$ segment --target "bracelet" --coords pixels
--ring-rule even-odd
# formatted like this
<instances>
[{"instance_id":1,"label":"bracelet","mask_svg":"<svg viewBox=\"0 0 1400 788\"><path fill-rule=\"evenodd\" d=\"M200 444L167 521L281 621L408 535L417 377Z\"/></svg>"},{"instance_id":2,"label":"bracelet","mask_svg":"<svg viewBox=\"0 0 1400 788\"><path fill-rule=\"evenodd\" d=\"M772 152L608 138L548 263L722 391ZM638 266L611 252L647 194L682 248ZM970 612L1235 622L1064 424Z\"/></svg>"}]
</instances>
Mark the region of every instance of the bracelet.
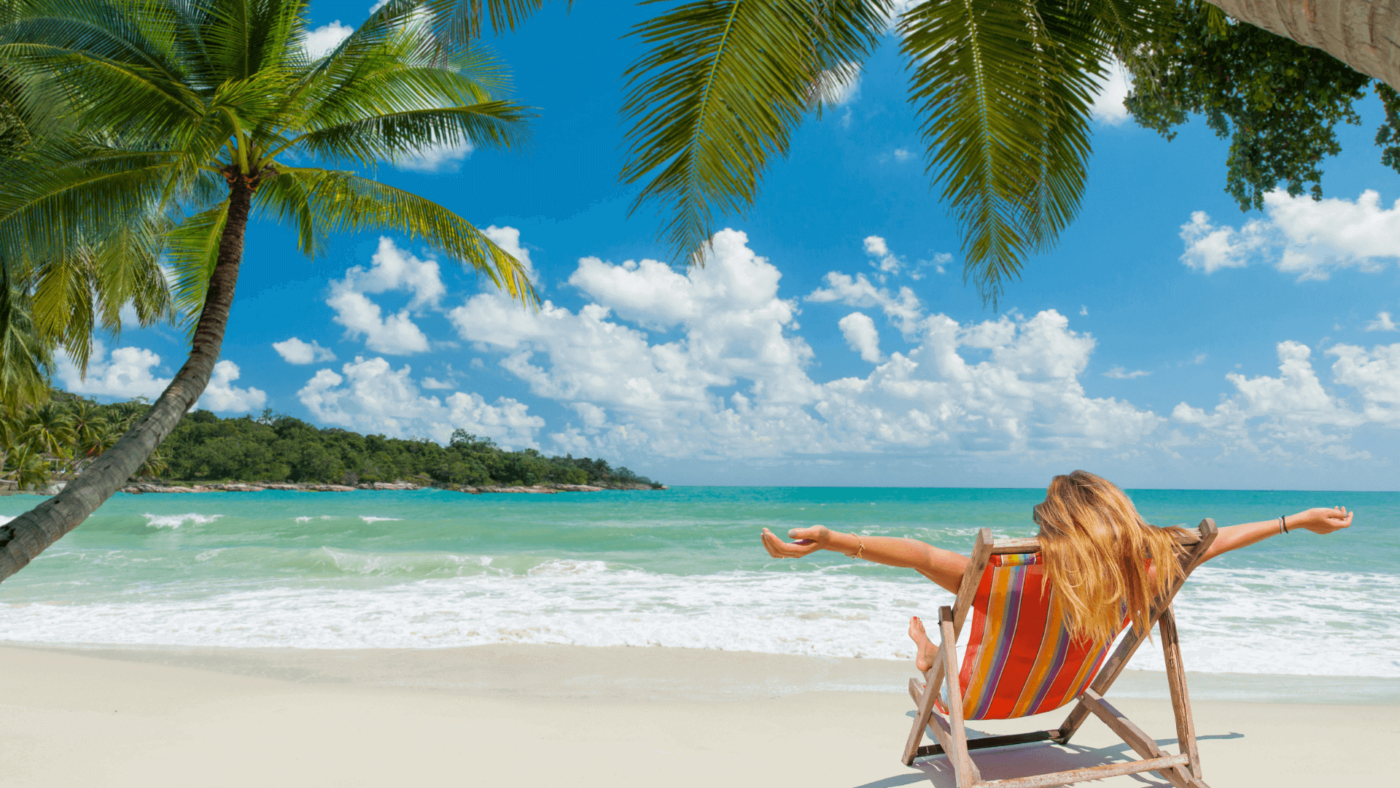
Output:
<instances>
[{"instance_id":1,"label":"bracelet","mask_svg":"<svg viewBox=\"0 0 1400 788\"><path fill-rule=\"evenodd\" d=\"M863 539L861 539L860 535L856 534L858 541L859 548L855 553L847 554L847 557L858 559L862 558L864 546L863 545Z\"/></svg>"},{"instance_id":2,"label":"bracelet","mask_svg":"<svg viewBox=\"0 0 1400 788\"><path fill-rule=\"evenodd\" d=\"M1280 516L1279 521L1280 533L1281 535L1289 533L1289 530L1286 523L1286 516Z\"/></svg>"}]
</instances>

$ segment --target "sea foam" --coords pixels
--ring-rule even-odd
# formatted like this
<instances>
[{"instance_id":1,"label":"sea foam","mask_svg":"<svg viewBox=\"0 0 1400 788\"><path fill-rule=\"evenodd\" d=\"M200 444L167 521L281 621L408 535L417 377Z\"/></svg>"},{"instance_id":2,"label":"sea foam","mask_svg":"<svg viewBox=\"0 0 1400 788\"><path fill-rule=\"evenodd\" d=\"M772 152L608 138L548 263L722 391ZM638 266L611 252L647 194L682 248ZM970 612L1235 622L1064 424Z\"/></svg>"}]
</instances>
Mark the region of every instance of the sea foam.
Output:
<instances>
[{"instance_id":1,"label":"sea foam","mask_svg":"<svg viewBox=\"0 0 1400 788\"><path fill-rule=\"evenodd\" d=\"M138 600L0 607L0 627L11 642L301 648L448 647L508 643L683 647L833 657L912 659L913 649L905 634L909 615L931 616L952 597L921 580L862 577L849 572L725 572L703 575L670 575L609 566L595 561L547 560L523 572L501 570L485 557L457 557L471 572L368 588L312 586L232 590L196 600L148 594ZM1400 621L1393 614L1393 600L1400 597L1400 578L1380 575L1343 575L1292 570L1284 573L1205 568L1184 589L1176 604L1185 664L1192 671L1400 677ZM322 555L344 573L381 576L421 572L423 556L361 555L328 550ZM1131 667L1161 670L1160 645L1143 646ZM1315 638L1319 621L1325 621L1328 638Z\"/></svg>"},{"instance_id":2,"label":"sea foam","mask_svg":"<svg viewBox=\"0 0 1400 788\"><path fill-rule=\"evenodd\" d=\"M142 515L146 518L148 527L161 528L178 528L187 523L198 525L210 524L224 515L218 514L208 515L193 513L170 515L159 515L148 513Z\"/></svg>"}]
</instances>

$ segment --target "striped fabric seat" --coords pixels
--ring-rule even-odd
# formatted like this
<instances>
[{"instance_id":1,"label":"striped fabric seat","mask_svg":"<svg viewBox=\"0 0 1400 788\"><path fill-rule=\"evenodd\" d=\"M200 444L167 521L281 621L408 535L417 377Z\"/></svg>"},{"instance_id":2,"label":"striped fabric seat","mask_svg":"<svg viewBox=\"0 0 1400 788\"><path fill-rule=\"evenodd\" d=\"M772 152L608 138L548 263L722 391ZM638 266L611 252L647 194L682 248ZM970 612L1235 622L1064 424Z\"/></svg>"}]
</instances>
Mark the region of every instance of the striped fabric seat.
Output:
<instances>
[{"instance_id":1,"label":"striped fabric seat","mask_svg":"<svg viewBox=\"0 0 1400 788\"><path fill-rule=\"evenodd\" d=\"M972 626L959 677L966 720L1019 718L1054 710L1074 700L1091 683L1112 643L1070 639L1063 626L1063 609L1056 593L1043 593L1044 575L1040 553L991 555L972 604Z\"/></svg>"}]
</instances>

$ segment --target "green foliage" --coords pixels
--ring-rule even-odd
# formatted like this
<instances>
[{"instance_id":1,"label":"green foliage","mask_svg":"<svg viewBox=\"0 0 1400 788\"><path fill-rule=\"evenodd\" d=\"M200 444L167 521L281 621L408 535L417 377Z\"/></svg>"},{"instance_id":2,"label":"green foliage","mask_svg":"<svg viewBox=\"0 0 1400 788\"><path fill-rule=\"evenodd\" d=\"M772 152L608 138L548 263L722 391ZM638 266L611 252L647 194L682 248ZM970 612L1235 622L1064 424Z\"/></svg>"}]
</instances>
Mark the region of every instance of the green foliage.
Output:
<instances>
[{"instance_id":1,"label":"green foliage","mask_svg":"<svg viewBox=\"0 0 1400 788\"><path fill-rule=\"evenodd\" d=\"M1376 144L1382 148L1381 163L1400 173L1400 93L1390 86L1376 81L1375 89L1385 111L1385 121L1378 130L1375 139Z\"/></svg>"},{"instance_id":2,"label":"green foliage","mask_svg":"<svg viewBox=\"0 0 1400 788\"><path fill-rule=\"evenodd\" d=\"M47 391L34 399L39 403L17 408L0 415L0 484L22 489L46 487L52 477L73 473L114 444L119 436L134 424L141 411L113 406L101 407L63 392Z\"/></svg>"},{"instance_id":3,"label":"green foliage","mask_svg":"<svg viewBox=\"0 0 1400 788\"><path fill-rule=\"evenodd\" d=\"M1340 151L1335 129L1337 122L1357 124L1360 120L1353 106L1371 80L1322 51L1299 44L1255 27L1227 20L1214 7L1198 0L1180 1L1168 23L1153 31L1126 62L1136 85L1125 103L1135 121L1172 139L1175 128L1199 112L1217 135L1230 140L1225 190L1246 210L1262 208L1264 195L1281 184L1295 197L1306 191L1320 199L1321 160ZM1377 136L1384 164L1400 169L1395 92L1380 83L1377 90L1387 110L1387 120Z\"/></svg>"},{"instance_id":4,"label":"green foliage","mask_svg":"<svg viewBox=\"0 0 1400 788\"><path fill-rule=\"evenodd\" d=\"M508 451L483 438L458 430L446 447L427 440L408 440L361 434L335 428L319 428L293 417L275 414L269 410L258 416L222 419L207 411L194 411L185 418L163 445L170 478L191 481L217 481L228 480L346 484L427 479L440 484L482 486L498 485L652 483L624 468L611 468L606 461L571 457L547 457L532 449Z\"/></svg>"},{"instance_id":5,"label":"green foliage","mask_svg":"<svg viewBox=\"0 0 1400 788\"><path fill-rule=\"evenodd\" d=\"M428 440L404 440L315 426L301 420L267 410L257 416L222 419L207 410L197 410L188 414L136 476L160 477L192 482L237 481L347 484L404 481L459 486L497 486L551 484L653 484L625 467L614 468L602 459L545 456L536 450L508 451L490 441L458 429L445 447ZM141 400L103 405L55 389L46 404L25 409L14 417L0 419L0 483L27 488L44 488L53 478L71 475L113 445L146 412L147 404Z\"/></svg>"},{"instance_id":6,"label":"green foliage","mask_svg":"<svg viewBox=\"0 0 1400 788\"><path fill-rule=\"evenodd\" d=\"M629 91L621 112L633 125L626 135L631 152L621 175L625 184L645 183L631 209L653 202L670 214L664 233L677 255L699 264L713 228L715 211L740 212L754 201L760 175L772 157L786 154L792 132L807 112L821 106L823 79L854 76L859 69L852 64L867 55L882 34L889 11L889 0L865 2L812 2L808 0L699 0L675 6L632 30L647 51L626 73Z\"/></svg>"},{"instance_id":7,"label":"green foliage","mask_svg":"<svg viewBox=\"0 0 1400 788\"><path fill-rule=\"evenodd\" d=\"M1122 29L1094 12L1113 3L1025 2L976 3L966 0L924 4L911 9L900 21L904 53L912 64L911 99L921 115L929 168L962 228L965 277L975 281L983 295L995 301L1005 281L1019 274L1025 255L1048 248L1075 216L1085 187L1094 86Z\"/></svg>"}]
</instances>

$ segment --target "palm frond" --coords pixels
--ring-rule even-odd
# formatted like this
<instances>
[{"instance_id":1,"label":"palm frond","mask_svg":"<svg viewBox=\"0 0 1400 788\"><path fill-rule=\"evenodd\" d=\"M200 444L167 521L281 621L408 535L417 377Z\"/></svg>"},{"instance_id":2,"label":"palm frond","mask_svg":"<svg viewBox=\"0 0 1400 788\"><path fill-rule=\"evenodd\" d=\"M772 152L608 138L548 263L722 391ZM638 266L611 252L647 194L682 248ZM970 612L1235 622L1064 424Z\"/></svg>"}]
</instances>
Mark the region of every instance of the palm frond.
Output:
<instances>
[{"instance_id":1,"label":"palm frond","mask_svg":"<svg viewBox=\"0 0 1400 788\"><path fill-rule=\"evenodd\" d=\"M467 42L482 37L488 22L493 32L498 35L514 31L527 19L544 6L546 0L428 0L422 4L432 15L434 29L440 37L449 42ZM572 7L572 0L567 0L566 7Z\"/></svg>"},{"instance_id":2,"label":"palm frond","mask_svg":"<svg viewBox=\"0 0 1400 788\"><path fill-rule=\"evenodd\" d=\"M359 232L369 230L391 230L401 232L441 252L487 276L498 287L522 302L535 303L536 295L522 265L471 224L446 208L419 196L348 172L308 168L284 168L278 177L298 179L303 184L311 210L330 232ZM293 194L293 190L287 187L282 193Z\"/></svg>"},{"instance_id":3,"label":"palm frond","mask_svg":"<svg viewBox=\"0 0 1400 788\"><path fill-rule=\"evenodd\" d=\"M166 259L174 278L171 309L189 333L193 331L204 302L210 277L216 264L219 246L228 214L228 201L226 200L211 208L186 218L170 231L165 240Z\"/></svg>"},{"instance_id":4,"label":"palm frond","mask_svg":"<svg viewBox=\"0 0 1400 788\"><path fill-rule=\"evenodd\" d=\"M816 3L805 0L696 0L671 9L632 30L648 51L627 71L628 91L622 111L631 126L627 133L628 157L621 176L624 184L644 184L631 210L653 202L666 215L663 234L677 255L699 263L713 228L716 213L739 213L753 203L760 178L774 156L786 155L792 132L807 112L819 106L822 73L835 65L859 63L882 35L891 5L885 0L850 0Z\"/></svg>"},{"instance_id":5,"label":"palm frond","mask_svg":"<svg viewBox=\"0 0 1400 788\"><path fill-rule=\"evenodd\" d=\"M130 14L131 4L115 0L29 0L19 5L22 11L0 26L0 58L16 70L58 76L53 85L80 114L98 114L103 120L86 124L159 140L199 113L199 101L195 90L183 81L178 62L169 58L169 46L153 39L163 37L171 4L154 4L141 15Z\"/></svg>"},{"instance_id":6,"label":"palm frond","mask_svg":"<svg viewBox=\"0 0 1400 788\"><path fill-rule=\"evenodd\" d=\"M46 400L50 389L49 380L53 367L52 346L34 326L27 297L24 292L14 287L0 265L0 406L11 415L27 405L37 404Z\"/></svg>"},{"instance_id":7,"label":"palm frond","mask_svg":"<svg viewBox=\"0 0 1400 788\"><path fill-rule=\"evenodd\" d=\"M184 157L179 153L99 150L60 142L35 148L16 158L0 163L0 178L10 186L0 194L0 254L7 258L59 256L105 234L105 230L122 221L141 221L172 192L172 162Z\"/></svg>"},{"instance_id":8,"label":"palm frond","mask_svg":"<svg viewBox=\"0 0 1400 788\"><path fill-rule=\"evenodd\" d=\"M985 298L995 302L1007 279L1018 275L1027 255L1051 245L1077 212L1085 184L1094 80L1101 75L1110 52L1102 25L1080 0L983 2L930 0L908 11L900 21L904 52L913 65L911 96L921 116L929 169L962 229L965 277L974 281Z\"/></svg>"},{"instance_id":9,"label":"palm frond","mask_svg":"<svg viewBox=\"0 0 1400 788\"><path fill-rule=\"evenodd\" d=\"M310 153L328 160L346 160L367 163L384 162L397 163L430 147L468 143L474 146L508 148L517 145L525 133L521 125L529 114L524 108L511 102L493 101L468 106L443 109L421 109L387 114L316 130L292 141Z\"/></svg>"}]
</instances>

